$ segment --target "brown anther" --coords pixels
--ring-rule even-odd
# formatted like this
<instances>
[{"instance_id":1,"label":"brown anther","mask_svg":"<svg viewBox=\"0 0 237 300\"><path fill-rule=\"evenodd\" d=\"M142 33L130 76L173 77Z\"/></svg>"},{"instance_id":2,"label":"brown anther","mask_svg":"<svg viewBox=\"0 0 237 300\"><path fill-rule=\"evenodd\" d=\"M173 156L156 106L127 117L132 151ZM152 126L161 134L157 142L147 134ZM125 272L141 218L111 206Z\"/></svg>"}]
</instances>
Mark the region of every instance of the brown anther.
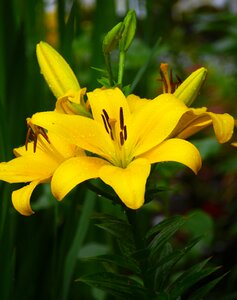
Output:
<instances>
[{"instance_id":1,"label":"brown anther","mask_svg":"<svg viewBox=\"0 0 237 300\"><path fill-rule=\"evenodd\" d=\"M160 66L160 73L161 77L160 81L162 81L163 85L163 93L174 93L177 88L182 82L182 80L177 76L176 75L177 82L174 82L173 79L172 69L171 68L169 72L168 69L168 64L166 63L161 63Z\"/></svg>"},{"instance_id":2,"label":"brown anther","mask_svg":"<svg viewBox=\"0 0 237 300\"><path fill-rule=\"evenodd\" d=\"M128 127L124 126L123 131L124 140L126 141L127 139L127 128Z\"/></svg>"},{"instance_id":3,"label":"brown anther","mask_svg":"<svg viewBox=\"0 0 237 300\"><path fill-rule=\"evenodd\" d=\"M123 146L124 142L124 138L122 130L120 133L120 145Z\"/></svg>"},{"instance_id":4,"label":"brown anther","mask_svg":"<svg viewBox=\"0 0 237 300\"><path fill-rule=\"evenodd\" d=\"M105 109L102 110L102 111L104 115L107 122L109 121L109 116Z\"/></svg>"},{"instance_id":5,"label":"brown anther","mask_svg":"<svg viewBox=\"0 0 237 300\"><path fill-rule=\"evenodd\" d=\"M114 120L109 118L109 116L105 109L102 110L103 114L101 114L102 119L104 124L104 126L107 132L110 136L113 141L114 139L113 132L112 128L113 127L113 123L117 121ZM111 125L112 123L112 126Z\"/></svg>"},{"instance_id":6,"label":"brown anther","mask_svg":"<svg viewBox=\"0 0 237 300\"><path fill-rule=\"evenodd\" d=\"M104 108L101 115L103 122L103 123L107 133L108 133L113 141L115 140L117 136L116 133L116 125L117 119L110 118L108 114ZM125 124L124 123L124 118L123 109L124 108L120 107L119 114L120 127L121 131L119 133L120 145L122 146L126 140L127 138L127 129Z\"/></svg>"},{"instance_id":7,"label":"brown anther","mask_svg":"<svg viewBox=\"0 0 237 300\"><path fill-rule=\"evenodd\" d=\"M50 143L48 136L44 128L41 127L30 123L31 122L27 122L27 124L28 128L26 137L25 146L26 150L28 150L28 143L31 141L33 141L33 149L34 153L36 152L38 137L40 135L42 135L45 140L49 143Z\"/></svg>"},{"instance_id":8,"label":"brown anther","mask_svg":"<svg viewBox=\"0 0 237 300\"><path fill-rule=\"evenodd\" d=\"M120 115L119 113L120 117L120 127L122 131L124 127L124 120L123 109L124 108L120 107Z\"/></svg>"},{"instance_id":9,"label":"brown anther","mask_svg":"<svg viewBox=\"0 0 237 300\"><path fill-rule=\"evenodd\" d=\"M104 115L102 113L101 115L104 125L104 126L106 130L108 134L109 132L109 127L108 129L107 121Z\"/></svg>"}]
</instances>

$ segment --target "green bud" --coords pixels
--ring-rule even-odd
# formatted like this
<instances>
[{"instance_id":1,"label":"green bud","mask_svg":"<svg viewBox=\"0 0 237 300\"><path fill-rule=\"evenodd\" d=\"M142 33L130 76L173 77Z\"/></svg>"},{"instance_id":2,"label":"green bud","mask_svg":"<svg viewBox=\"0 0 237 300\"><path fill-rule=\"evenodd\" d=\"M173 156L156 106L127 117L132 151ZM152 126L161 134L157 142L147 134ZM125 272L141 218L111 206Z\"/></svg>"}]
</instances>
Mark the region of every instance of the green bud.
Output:
<instances>
[{"instance_id":1,"label":"green bud","mask_svg":"<svg viewBox=\"0 0 237 300\"><path fill-rule=\"evenodd\" d=\"M185 80L182 83L175 91L173 94L179 99L184 102L187 106L191 106L191 105L198 95L201 88L206 78L207 74L207 70L203 67L195 71Z\"/></svg>"},{"instance_id":2,"label":"green bud","mask_svg":"<svg viewBox=\"0 0 237 300\"><path fill-rule=\"evenodd\" d=\"M119 42L119 48L121 52L126 52L130 46L134 38L135 33L136 29L136 15L134 10L129 10L123 22L124 26L124 29L122 33L122 36Z\"/></svg>"},{"instance_id":3,"label":"green bud","mask_svg":"<svg viewBox=\"0 0 237 300\"><path fill-rule=\"evenodd\" d=\"M123 22L120 22L109 31L104 38L103 43L102 45L104 54L108 54L117 47L118 44L123 32L124 26Z\"/></svg>"}]
</instances>

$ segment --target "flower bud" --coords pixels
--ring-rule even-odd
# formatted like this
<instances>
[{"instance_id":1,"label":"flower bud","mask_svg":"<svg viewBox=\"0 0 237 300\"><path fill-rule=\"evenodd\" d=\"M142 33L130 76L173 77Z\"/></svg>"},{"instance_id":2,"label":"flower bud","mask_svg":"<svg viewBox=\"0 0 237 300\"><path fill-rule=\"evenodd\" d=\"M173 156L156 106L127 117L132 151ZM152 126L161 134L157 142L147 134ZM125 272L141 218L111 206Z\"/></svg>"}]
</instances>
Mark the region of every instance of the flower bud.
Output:
<instances>
[{"instance_id":1,"label":"flower bud","mask_svg":"<svg viewBox=\"0 0 237 300\"><path fill-rule=\"evenodd\" d=\"M124 29L122 33L122 36L119 42L119 48L121 52L126 52L130 46L134 38L135 33L136 29L136 16L135 11L131 10L127 13L127 14L123 22L124 26Z\"/></svg>"},{"instance_id":2,"label":"flower bud","mask_svg":"<svg viewBox=\"0 0 237 300\"><path fill-rule=\"evenodd\" d=\"M110 52L116 48L121 38L124 27L124 26L123 22L120 22L109 31L104 38L103 43L103 52L106 54L110 53Z\"/></svg>"},{"instance_id":3,"label":"flower bud","mask_svg":"<svg viewBox=\"0 0 237 300\"><path fill-rule=\"evenodd\" d=\"M203 67L195 71L185 80L179 86L175 91L174 94L178 99L184 102L187 106L191 106L191 105L196 98L206 78L207 74L207 70Z\"/></svg>"},{"instance_id":4,"label":"flower bud","mask_svg":"<svg viewBox=\"0 0 237 300\"><path fill-rule=\"evenodd\" d=\"M46 43L41 41L41 42L37 44L36 51L38 62L40 66L41 71L49 87L55 96L57 98L61 97L66 94L70 90L76 91L80 89L80 86L76 77L72 70L68 64L60 54L52 47Z\"/></svg>"}]
</instances>

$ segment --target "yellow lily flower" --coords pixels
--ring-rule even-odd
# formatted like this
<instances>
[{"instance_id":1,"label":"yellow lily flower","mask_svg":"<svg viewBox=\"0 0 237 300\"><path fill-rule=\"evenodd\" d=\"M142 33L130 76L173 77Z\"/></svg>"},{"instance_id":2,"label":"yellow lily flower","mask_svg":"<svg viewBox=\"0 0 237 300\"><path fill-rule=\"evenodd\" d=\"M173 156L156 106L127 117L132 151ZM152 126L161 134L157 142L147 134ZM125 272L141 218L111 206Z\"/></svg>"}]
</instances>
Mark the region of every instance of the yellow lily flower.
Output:
<instances>
[{"instance_id":1,"label":"yellow lily flower","mask_svg":"<svg viewBox=\"0 0 237 300\"><path fill-rule=\"evenodd\" d=\"M220 114L208 112L206 107L201 108L189 108L180 120L178 125L171 136L180 138L185 139L191 136L201 130L213 124L214 131L217 139L219 143L224 143L230 140L233 134L234 122L234 118L230 115L226 113ZM203 67L193 72L181 83L180 79L178 78L179 82L175 84L172 77L172 73L170 70L170 76L168 70L168 64L161 64L160 69L163 85L163 93L171 93L177 98L188 106L190 106L197 96L206 78L207 70ZM132 101L134 106L141 107L139 106L144 105L144 101L140 101L138 97ZM138 102L142 102L142 104L138 104Z\"/></svg>"},{"instance_id":2,"label":"yellow lily flower","mask_svg":"<svg viewBox=\"0 0 237 300\"><path fill-rule=\"evenodd\" d=\"M12 193L12 202L15 209L23 215L28 216L34 213L33 212L30 206L30 198L33 191L37 185L41 183L50 182L53 174L62 162L71 157L78 155L85 155L83 150L80 149L76 146L66 142L62 142L61 138L54 134L49 132L44 134L43 133L41 128L38 135L34 129L33 136L34 141L26 143L27 147L24 146L14 149L14 153L16 157L8 162L4 162L0 163L0 179L9 183L20 183L29 182L29 184L17 190ZM35 126L31 125L33 130Z\"/></svg>"},{"instance_id":3,"label":"yellow lily flower","mask_svg":"<svg viewBox=\"0 0 237 300\"><path fill-rule=\"evenodd\" d=\"M98 89L87 94L93 115L93 119L77 115L69 115L52 112L36 113L32 118L33 123L44 128L68 141L89 152L89 156L69 158L59 166L52 176L51 189L56 198L60 200L75 186L85 180L98 177L107 184L111 186L125 205L133 210L143 206L146 182L150 172L150 164L167 161L174 161L184 164L197 173L201 166L200 154L194 145L182 139L174 138L168 139L182 116L187 110L186 106L172 95L164 94L149 102L140 109L131 112L126 98L119 88L103 90Z\"/></svg>"},{"instance_id":4,"label":"yellow lily flower","mask_svg":"<svg viewBox=\"0 0 237 300\"><path fill-rule=\"evenodd\" d=\"M179 121L178 125L172 133L170 137L177 137L182 139L186 139L191 136L205 128L212 125L217 139L219 143L224 143L230 140L233 134L234 126L234 118L230 115L226 113L220 114L207 111L207 107L197 108L190 108L186 106L187 109ZM163 95L171 94L181 101L186 105L186 103L191 103L193 99L197 96L197 93L206 77L206 69L202 68L195 71L180 85L176 88L172 78L173 77L169 78L168 69L168 64L161 64L162 72L162 77L165 82L164 87L164 91L169 91ZM130 109L133 111L141 109L151 101L153 100L142 99L135 95L129 95L127 99ZM168 102L169 97L167 97Z\"/></svg>"}]
</instances>

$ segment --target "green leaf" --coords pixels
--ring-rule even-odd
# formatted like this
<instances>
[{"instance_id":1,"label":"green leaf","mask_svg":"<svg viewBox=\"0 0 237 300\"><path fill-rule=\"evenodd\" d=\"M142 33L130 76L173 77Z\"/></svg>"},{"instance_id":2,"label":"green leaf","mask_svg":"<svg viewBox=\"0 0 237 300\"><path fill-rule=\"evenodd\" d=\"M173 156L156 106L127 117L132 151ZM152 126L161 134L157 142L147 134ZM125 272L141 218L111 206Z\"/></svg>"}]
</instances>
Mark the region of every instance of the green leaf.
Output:
<instances>
[{"instance_id":1,"label":"green leaf","mask_svg":"<svg viewBox=\"0 0 237 300\"><path fill-rule=\"evenodd\" d=\"M171 253L162 257L158 260L158 262L155 267L152 268L156 268L155 277L155 290L160 290L164 289L165 285L168 281L168 280L172 275L172 271L174 267L180 259L182 259L192 248L194 246L200 241L201 237L199 237L189 243L185 248L174 251ZM153 272L153 270L152 269L148 272Z\"/></svg>"},{"instance_id":2,"label":"green leaf","mask_svg":"<svg viewBox=\"0 0 237 300\"><path fill-rule=\"evenodd\" d=\"M108 88L112 87L110 86L110 82L108 78L104 77L97 79L97 81L103 86L107 88Z\"/></svg>"},{"instance_id":3,"label":"green leaf","mask_svg":"<svg viewBox=\"0 0 237 300\"><path fill-rule=\"evenodd\" d=\"M145 299L145 290L140 283L136 280L130 277L116 274L109 272L101 272L82 276L76 280L84 283L90 286L98 288L114 296L119 298L128 300L139 299Z\"/></svg>"},{"instance_id":4,"label":"green leaf","mask_svg":"<svg viewBox=\"0 0 237 300\"><path fill-rule=\"evenodd\" d=\"M91 67L91 69L103 74L107 74L107 71L101 68L93 67Z\"/></svg>"},{"instance_id":5,"label":"green leaf","mask_svg":"<svg viewBox=\"0 0 237 300\"><path fill-rule=\"evenodd\" d=\"M111 268L111 264L122 268L128 270L129 270L135 273L139 273L140 271L139 267L138 267L136 262L134 259L113 254L104 254L106 255L102 255L90 257L84 257L83 260L88 261L94 261L102 263L106 263L110 265Z\"/></svg>"},{"instance_id":6,"label":"green leaf","mask_svg":"<svg viewBox=\"0 0 237 300\"><path fill-rule=\"evenodd\" d=\"M78 222L77 229L75 234L74 239L67 254L66 260L65 261L63 281L62 294L62 299L67 299L68 294L70 285L77 259L78 254L78 250L82 244L86 235L88 228L90 220L90 217L94 208L95 202L97 195L88 190L85 196L84 197L84 205L80 218Z\"/></svg>"},{"instance_id":7,"label":"green leaf","mask_svg":"<svg viewBox=\"0 0 237 300\"><path fill-rule=\"evenodd\" d=\"M192 254L196 254L196 256L200 256L200 254L205 248L210 247L214 237L214 222L212 218L208 214L201 210L197 210L189 212L188 216L187 221L182 228L182 231L187 234L188 232L188 236L196 237L202 235L203 238L197 246L193 248L192 253Z\"/></svg>"},{"instance_id":8,"label":"green leaf","mask_svg":"<svg viewBox=\"0 0 237 300\"><path fill-rule=\"evenodd\" d=\"M147 60L139 70L136 75L131 85L131 87L129 93L132 93L143 76L146 70L147 70L150 63L157 50L158 46L160 45L161 39L160 37L156 42L152 49L151 50L149 56Z\"/></svg>"},{"instance_id":9,"label":"green leaf","mask_svg":"<svg viewBox=\"0 0 237 300\"><path fill-rule=\"evenodd\" d=\"M148 239L153 235L158 233L165 229L166 230L168 230L170 228L174 228L179 227L179 228L186 222L186 218L185 218L182 216L173 216L175 217L171 217L164 220L158 224L154 226L147 232L146 237Z\"/></svg>"},{"instance_id":10,"label":"green leaf","mask_svg":"<svg viewBox=\"0 0 237 300\"><path fill-rule=\"evenodd\" d=\"M131 228L131 227L128 223L121 219L117 219L114 217L106 215L104 215L96 219L101 223L95 225L98 227L106 231L111 234L116 238L120 248L122 254L126 256L129 256L134 253L136 249Z\"/></svg>"},{"instance_id":11,"label":"green leaf","mask_svg":"<svg viewBox=\"0 0 237 300\"><path fill-rule=\"evenodd\" d=\"M181 275L173 282L169 288L169 291L171 296L170 300L176 300L178 296L180 296L187 292L189 288L190 288L202 279L206 277L216 271L220 267L211 268L207 268L203 269L206 264L209 260L210 259L207 259L203 261L202 262L195 265Z\"/></svg>"},{"instance_id":12,"label":"green leaf","mask_svg":"<svg viewBox=\"0 0 237 300\"><path fill-rule=\"evenodd\" d=\"M178 216L176 216L165 220L159 224L155 226L148 232L147 237L149 237L154 234L156 234L152 241L151 242L148 247L150 248L150 261L152 264L156 262L160 254L162 248L180 228L185 223L186 219L182 217Z\"/></svg>"},{"instance_id":13,"label":"green leaf","mask_svg":"<svg viewBox=\"0 0 237 300\"><path fill-rule=\"evenodd\" d=\"M223 277L226 276L227 273L211 281L203 286L197 290L190 296L189 300L199 300L201 299L208 294L210 290L214 288Z\"/></svg>"}]
</instances>

